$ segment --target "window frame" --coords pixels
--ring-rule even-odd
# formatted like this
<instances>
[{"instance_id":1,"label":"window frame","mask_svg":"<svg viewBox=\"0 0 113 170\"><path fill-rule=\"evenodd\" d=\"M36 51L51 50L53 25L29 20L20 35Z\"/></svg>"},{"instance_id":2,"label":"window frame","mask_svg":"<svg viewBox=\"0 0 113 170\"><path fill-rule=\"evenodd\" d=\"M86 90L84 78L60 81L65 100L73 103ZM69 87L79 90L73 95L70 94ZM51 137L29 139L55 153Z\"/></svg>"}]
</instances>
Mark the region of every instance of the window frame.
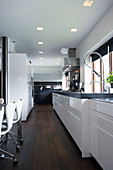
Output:
<instances>
[{"instance_id":1,"label":"window frame","mask_svg":"<svg viewBox=\"0 0 113 170\"><path fill-rule=\"evenodd\" d=\"M113 52L112 50L109 54L108 52L109 56L109 73L110 75L111 71L113 71ZM102 75L103 70L102 63L103 65L102 60L103 59L100 59L100 75ZM93 82L91 88L91 92L95 92L95 84L97 83ZM95 81L95 76L92 70L91 74L91 78L92 80L90 81ZM103 84L101 82L100 84L100 92L103 92ZM92 68L95 70L95 62L91 61ZM102 81L102 76L100 76L100 82Z\"/></svg>"}]
</instances>

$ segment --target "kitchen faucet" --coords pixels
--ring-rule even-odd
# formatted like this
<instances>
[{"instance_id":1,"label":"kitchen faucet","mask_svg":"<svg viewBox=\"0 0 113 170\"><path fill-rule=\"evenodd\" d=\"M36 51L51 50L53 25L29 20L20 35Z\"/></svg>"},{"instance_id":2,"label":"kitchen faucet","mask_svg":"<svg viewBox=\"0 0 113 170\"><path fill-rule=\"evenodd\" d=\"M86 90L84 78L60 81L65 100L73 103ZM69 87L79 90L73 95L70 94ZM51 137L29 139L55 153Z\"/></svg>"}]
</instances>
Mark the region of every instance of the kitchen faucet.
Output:
<instances>
[{"instance_id":1,"label":"kitchen faucet","mask_svg":"<svg viewBox=\"0 0 113 170\"><path fill-rule=\"evenodd\" d=\"M99 83L103 83L103 81L96 81L92 80L90 83L90 84L94 82Z\"/></svg>"},{"instance_id":2,"label":"kitchen faucet","mask_svg":"<svg viewBox=\"0 0 113 170\"><path fill-rule=\"evenodd\" d=\"M95 54L99 56L102 60L103 66L103 68L102 73L103 71L102 75L103 80L101 81L91 81L90 84L93 82L95 82L102 83L103 85L103 91L104 93L104 64L101 54L97 52L92 52L88 54L87 54L84 60L84 64L90 68L99 78L101 75L99 74L91 67L86 63L86 58L90 57L92 54Z\"/></svg>"}]
</instances>

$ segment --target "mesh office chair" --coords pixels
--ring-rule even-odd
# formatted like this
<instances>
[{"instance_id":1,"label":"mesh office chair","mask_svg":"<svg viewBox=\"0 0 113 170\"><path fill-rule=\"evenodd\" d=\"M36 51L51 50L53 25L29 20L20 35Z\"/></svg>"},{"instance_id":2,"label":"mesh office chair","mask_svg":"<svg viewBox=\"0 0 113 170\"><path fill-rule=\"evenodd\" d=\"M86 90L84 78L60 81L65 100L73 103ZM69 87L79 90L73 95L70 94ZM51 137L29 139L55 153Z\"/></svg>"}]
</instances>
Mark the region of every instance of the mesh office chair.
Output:
<instances>
[{"instance_id":1,"label":"mesh office chair","mask_svg":"<svg viewBox=\"0 0 113 170\"><path fill-rule=\"evenodd\" d=\"M13 123L13 119L16 105L15 103L9 103L8 105L7 103L6 110L6 115L7 125L7 129L3 130L2 129L2 123L4 112L4 108L2 107L0 111L0 140L2 135L6 135L10 130L12 127ZM13 160L13 163L16 164L17 164L18 161L17 160L14 156L14 155L4 150L0 147L0 150L2 153L0 156L0 158L4 158ZM3 144L3 140L1 140L0 146ZM7 155L11 157L4 156Z\"/></svg>"}]
</instances>

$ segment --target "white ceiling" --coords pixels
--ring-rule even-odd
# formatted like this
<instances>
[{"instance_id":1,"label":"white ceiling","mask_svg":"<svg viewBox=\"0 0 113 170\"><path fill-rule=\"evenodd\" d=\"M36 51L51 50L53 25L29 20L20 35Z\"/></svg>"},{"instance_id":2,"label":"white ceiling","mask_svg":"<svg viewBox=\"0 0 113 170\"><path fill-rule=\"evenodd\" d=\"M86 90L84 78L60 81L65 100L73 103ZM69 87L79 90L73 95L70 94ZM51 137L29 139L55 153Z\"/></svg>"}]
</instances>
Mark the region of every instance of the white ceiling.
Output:
<instances>
[{"instance_id":1,"label":"white ceiling","mask_svg":"<svg viewBox=\"0 0 113 170\"><path fill-rule=\"evenodd\" d=\"M0 0L0 36L7 36L15 41L16 47L16 52L25 52L31 61L33 66L40 65L56 65L57 59L59 57L64 57L60 54L61 48L77 48L78 45L95 25L104 14L109 7L113 4L113 0L94 0L92 7L83 7L84 0L18 0ZM39 33L36 29L37 26L44 26L44 31ZM76 28L79 30L75 33L71 33L70 30L72 28ZM42 45L38 45L37 42L42 41L45 43ZM42 54L38 54L39 49L45 52ZM40 57L43 57L43 63L40 63Z\"/></svg>"}]
</instances>

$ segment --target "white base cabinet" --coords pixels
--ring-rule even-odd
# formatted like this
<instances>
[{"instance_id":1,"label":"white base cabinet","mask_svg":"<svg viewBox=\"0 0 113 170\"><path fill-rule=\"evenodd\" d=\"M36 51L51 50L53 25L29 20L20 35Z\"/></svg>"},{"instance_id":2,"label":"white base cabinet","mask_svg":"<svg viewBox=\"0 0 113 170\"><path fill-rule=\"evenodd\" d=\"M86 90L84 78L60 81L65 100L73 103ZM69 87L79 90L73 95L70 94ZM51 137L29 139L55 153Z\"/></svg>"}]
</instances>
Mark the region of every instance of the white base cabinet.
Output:
<instances>
[{"instance_id":1,"label":"white base cabinet","mask_svg":"<svg viewBox=\"0 0 113 170\"><path fill-rule=\"evenodd\" d=\"M61 119L67 129L80 149L82 153L82 157L88 157L93 156L101 166L104 170L113 170L113 100L112 102L108 102L100 100L82 99L74 98L54 93L53 96L53 107Z\"/></svg>"},{"instance_id":2,"label":"white base cabinet","mask_svg":"<svg viewBox=\"0 0 113 170\"><path fill-rule=\"evenodd\" d=\"M90 103L90 151L91 153L102 167L105 170L113 170L113 104L108 103L104 102L96 101L91 100Z\"/></svg>"},{"instance_id":3,"label":"white base cabinet","mask_svg":"<svg viewBox=\"0 0 113 170\"><path fill-rule=\"evenodd\" d=\"M89 100L81 99L74 98L62 95L55 93L53 93L53 107L69 132L76 143L80 149L82 153L82 157L89 157L91 156L89 150Z\"/></svg>"}]
</instances>

